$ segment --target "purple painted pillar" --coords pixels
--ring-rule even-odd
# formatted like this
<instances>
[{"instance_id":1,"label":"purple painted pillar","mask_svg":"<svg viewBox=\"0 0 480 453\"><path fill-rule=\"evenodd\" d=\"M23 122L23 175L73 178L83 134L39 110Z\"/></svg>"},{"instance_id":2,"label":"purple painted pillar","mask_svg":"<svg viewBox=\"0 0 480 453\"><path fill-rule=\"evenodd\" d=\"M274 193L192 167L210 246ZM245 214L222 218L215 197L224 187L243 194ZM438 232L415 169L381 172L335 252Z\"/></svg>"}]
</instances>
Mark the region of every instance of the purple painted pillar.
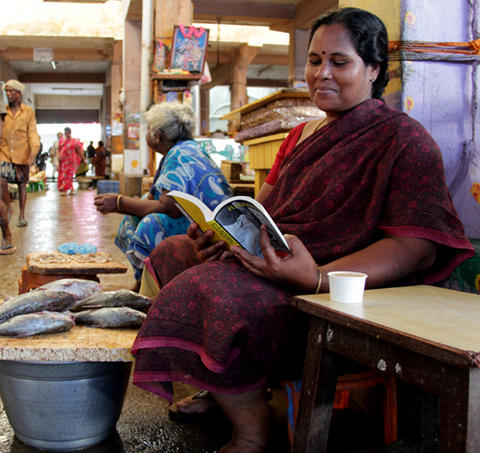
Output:
<instances>
[{"instance_id":1,"label":"purple painted pillar","mask_svg":"<svg viewBox=\"0 0 480 453\"><path fill-rule=\"evenodd\" d=\"M448 54L454 61L422 61L413 59L402 61L402 104L404 111L424 125L434 138L441 148L446 172L446 180L451 192L453 201L465 226L468 237L480 238L480 107L480 55L470 58L466 61L457 61L455 55ZM467 42L480 38L479 18L480 14L480 0L464 0L460 1L442 0L404 0L402 6L402 41L444 42Z\"/></svg>"}]
</instances>

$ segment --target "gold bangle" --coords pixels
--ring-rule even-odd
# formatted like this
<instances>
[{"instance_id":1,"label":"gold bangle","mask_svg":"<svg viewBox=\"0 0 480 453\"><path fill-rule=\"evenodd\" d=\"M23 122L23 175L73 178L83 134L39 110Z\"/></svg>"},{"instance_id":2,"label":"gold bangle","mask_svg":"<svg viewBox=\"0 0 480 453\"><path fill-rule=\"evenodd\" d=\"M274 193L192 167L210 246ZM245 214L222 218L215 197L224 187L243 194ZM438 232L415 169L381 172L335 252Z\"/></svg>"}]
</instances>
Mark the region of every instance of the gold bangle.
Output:
<instances>
[{"instance_id":1,"label":"gold bangle","mask_svg":"<svg viewBox=\"0 0 480 453\"><path fill-rule=\"evenodd\" d=\"M120 202L121 196L120 193L117 197L116 201L117 211L120 212Z\"/></svg>"},{"instance_id":2,"label":"gold bangle","mask_svg":"<svg viewBox=\"0 0 480 453\"><path fill-rule=\"evenodd\" d=\"M321 286L322 282L322 270L319 268L318 267L319 274L317 286L314 294L318 294L320 291Z\"/></svg>"}]
</instances>

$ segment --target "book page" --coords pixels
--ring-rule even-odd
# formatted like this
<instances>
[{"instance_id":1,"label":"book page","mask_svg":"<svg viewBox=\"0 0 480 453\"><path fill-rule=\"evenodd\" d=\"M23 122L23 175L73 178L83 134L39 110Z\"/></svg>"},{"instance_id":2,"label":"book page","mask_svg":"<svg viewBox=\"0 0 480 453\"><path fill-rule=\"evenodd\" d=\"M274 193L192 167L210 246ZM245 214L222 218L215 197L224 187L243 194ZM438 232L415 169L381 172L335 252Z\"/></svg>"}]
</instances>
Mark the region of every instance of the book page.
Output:
<instances>
[{"instance_id":1,"label":"book page","mask_svg":"<svg viewBox=\"0 0 480 453\"><path fill-rule=\"evenodd\" d=\"M265 210L256 206L254 200L250 201L245 197L236 200L234 197L230 199L228 204L217 211L215 219L243 248L253 255L262 256L260 245L260 228L262 224L266 225L272 246L279 251L289 252L288 246L283 236Z\"/></svg>"},{"instance_id":2,"label":"book page","mask_svg":"<svg viewBox=\"0 0 480 453\"><path fill-rule=\"evenodd\" d=\"M167 194L173 197L177 206L188 219L198 224L202 232L206 232L210 228L207 221L211 219L212 214L208 207L203 202L188 194L175 191L171 191Z\"/></svg>"}]
</instances>

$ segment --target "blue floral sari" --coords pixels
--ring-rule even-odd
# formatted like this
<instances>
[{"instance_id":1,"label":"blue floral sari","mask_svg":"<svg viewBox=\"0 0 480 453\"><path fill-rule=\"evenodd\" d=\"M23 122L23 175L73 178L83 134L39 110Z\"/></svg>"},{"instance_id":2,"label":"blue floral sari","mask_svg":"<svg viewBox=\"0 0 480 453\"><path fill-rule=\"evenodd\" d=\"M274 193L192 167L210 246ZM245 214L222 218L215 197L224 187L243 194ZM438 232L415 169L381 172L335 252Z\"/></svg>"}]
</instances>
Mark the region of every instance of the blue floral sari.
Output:
<instances>
[{"instance_id":1,"label":"blue floral sari","mask_svg":"<svg viewBox=\"0 0 480 453\"><path fill-rule=\"evenodd\" d=\"M176 190L188 193L200 199L213 210L223 199L232 195L231 188L218 167L198 143L193 140L180 141L173 146L162 160L156 173L150 193L157 201L164 191ZM136 280L140 279L143 267L143 260L148 257L153 248L167 237L185 233L190 223L186 217L172 218L165 214L156 213L141 217L129 215L125 216L120 225L114 243L124 252L134 268Z\"/></svg>"}]
</instances>

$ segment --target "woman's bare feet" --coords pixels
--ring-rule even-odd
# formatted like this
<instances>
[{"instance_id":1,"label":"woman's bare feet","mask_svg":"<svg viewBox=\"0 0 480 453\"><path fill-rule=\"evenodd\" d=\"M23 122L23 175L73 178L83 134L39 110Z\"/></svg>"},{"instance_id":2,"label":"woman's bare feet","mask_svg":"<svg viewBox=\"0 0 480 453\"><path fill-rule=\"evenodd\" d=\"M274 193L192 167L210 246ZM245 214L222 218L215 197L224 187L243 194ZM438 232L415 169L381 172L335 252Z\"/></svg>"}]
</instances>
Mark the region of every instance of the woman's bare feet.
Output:
<instances>
[{"instance_id":1,"label":"woman's bare feet","mask_svg":"<svg viewBox=\"0 0 480 453\"><path fill-rule=\"evenodd\" d=\"M240 394L231 395L223 394L213 394L214 398L230 420L233 426L233 433L230 442L221 449L219 453L265 453L267 450L269 437L271 430L271 417L270 408L267 401L265 388L261 388L253 391Z\"/></svg>"}]
</instances>

